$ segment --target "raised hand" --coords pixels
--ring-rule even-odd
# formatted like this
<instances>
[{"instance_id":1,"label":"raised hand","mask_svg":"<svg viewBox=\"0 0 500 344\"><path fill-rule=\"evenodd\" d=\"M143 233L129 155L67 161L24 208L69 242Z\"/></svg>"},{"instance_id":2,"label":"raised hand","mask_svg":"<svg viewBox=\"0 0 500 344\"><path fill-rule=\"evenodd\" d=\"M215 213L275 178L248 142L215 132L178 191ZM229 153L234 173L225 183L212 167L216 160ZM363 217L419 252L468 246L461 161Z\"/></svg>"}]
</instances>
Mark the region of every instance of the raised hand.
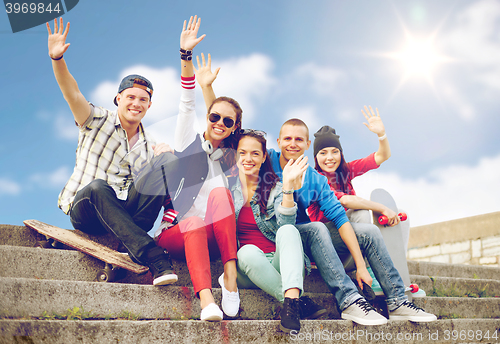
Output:
<instances>
[{"instance_id":1,"label":"raised hand","mask_svg":"<svg viewBox=\"0 0 500 344\"><path fill-rule=\"evenodd\" d=\"M208 54L208 62L205 61L205 57L203 53L201 53L202 63L201 65L200 62L199 56L196 57L198 69L195 68L196 79L202 88L212 85L215 80L216 79L220 69L219 66L213 73L211 70L211 56L212 55Z\"/></svg>"},{"instance_id":2,"label":"raised hand","mask_svg":"<svg viewBox=\"0 0 500 344\"><path fill-rule=\"evenodd\" d=\"M296 190L301 188L302 176L307 169L309 165L307 163L309 157L302 155L296 160L290 159L285 166L283 170L283 185L284 189L288 189L292 187Z\"/></svg>"},{"instance_id":3,"label":"raised hand","mask_svg":"<svg viewBox=\"0 0 500 344\"><path fill-rule=\"evenodd\" d=\"M201 22L201 18L197 18L196 15L193 19L192 15L186 27L186 21L184 21L183 27L180 38L180 47L185 50L193 50L194 47L205 38L205 34L197 38L198 31L200 27Z\"/></svg>"},{"instance_id":4,"label":"raised hand","mask_svg":"<svg viewBox=\"0 0 500 344\"><path fill-rule=\"evenodd\" d=\"M48 22L46 24L49 36L48 37L48 42L49 56L53 59L59 59L67 50L71 43L66 43L66 39L69 31L70 24L68 21L65 30L63 24L63 19L61 16L59 27L56 19L54 19L54 33L51 32L50 26Z\"/></svg>"},{"instance_id":5,"label":"raised hand","mask_svg":"<svg viewBox=\"0 0 500 344\"><path fill-rule=\"evenodd\" d=\"M363 123L369 130L378 135L381 136L385 134L385 128L383 123L381 119L377 107L376 110L376 115L374 112L371 106L370 107L364 106L364 110L362 109L361 111L368 122L369 123Z\"/></svg>"}]
</instances>

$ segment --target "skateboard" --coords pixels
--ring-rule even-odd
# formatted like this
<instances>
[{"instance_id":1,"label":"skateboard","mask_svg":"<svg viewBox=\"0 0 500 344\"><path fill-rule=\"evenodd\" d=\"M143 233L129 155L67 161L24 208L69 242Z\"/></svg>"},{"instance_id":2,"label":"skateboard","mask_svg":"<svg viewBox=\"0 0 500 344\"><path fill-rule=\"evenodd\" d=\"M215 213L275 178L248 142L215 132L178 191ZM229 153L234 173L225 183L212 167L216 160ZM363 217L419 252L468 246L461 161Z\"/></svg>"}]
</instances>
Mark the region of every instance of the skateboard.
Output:
<instances>
[{"instance_id":1,"label":"skateboard","mask_svg":"<svg viewBox=\"0 0 500 344\"><path fill-rule=\"evenodd\" d=\"M380 214L373 212L373 222L380 230L384 239L388 252L406 287L406 294L411 302L412 300L412 293L418 291L418 286L411 284L409 271L407 266L406 253L404 249L403 239L400 226L399 224L391 227L379 223L379 218ZM384 205L397 213L398 209L394 200L390 194L385 189L376 189L371 192L370 200Z\"/></svg>"},{"instance_id":2,"label":"skateboard","mask_svg":"<svg viewBox=\"0 0 500 344\"><path fill-rule=\"evenodd\" d=\"M128 255L121 253L101 244L86 238L72 230L64 229L35 220L28 220L23 221L26 226L45 236L46 240L38 241L35 247L48 248L61 248L61 244L77 250L96 258L105 263L105 267L97 272L96 281L101 282L112 282L118 279L120 269L124 269L137 274L145 274L150 268L138 264L132 261Z\"/></svg>"}]
</instances>

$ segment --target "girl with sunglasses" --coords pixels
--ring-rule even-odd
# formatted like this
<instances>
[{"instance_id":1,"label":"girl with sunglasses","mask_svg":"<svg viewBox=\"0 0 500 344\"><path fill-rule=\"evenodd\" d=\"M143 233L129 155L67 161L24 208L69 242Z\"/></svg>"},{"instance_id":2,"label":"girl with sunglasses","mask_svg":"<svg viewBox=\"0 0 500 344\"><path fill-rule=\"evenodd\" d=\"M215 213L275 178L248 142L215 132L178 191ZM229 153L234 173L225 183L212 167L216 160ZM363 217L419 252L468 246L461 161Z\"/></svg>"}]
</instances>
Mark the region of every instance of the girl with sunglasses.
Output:
<instances>
[{"instance_id":1,"label":"girl with sunglasses","mask_svg":"<svg viewBox=\"0 0 500 344\"><path fill-rule=\"evenodd\" d=\"M212 293L210 259L221 258L225 273L218 278L222 289L222 309L227 316L234 316L238 313L240 301L236 281L237 276L236 259L236 226L233 203L224 172L234 165L234 150L236 149L237 135L241 126L242 110L235 100L225 97L218 98L211 106L207 115L206 129L201 135L195 131L196 116L195 109L195 78L192 60L192 50L206 35L197 37L201 19L191 17L188 24L184 23L180 41L182 94L175 134L175 154L178 158L178 182L170 183L177 177L168 175L169 186L174 185L169 191L170 199L164 206L165 210L163 220L156 234L157 244L166 249L173 258L186 259L195 294L200 299L201 313L200 320L219 321L223 318L222 312L214 300Z\"/></svg>"},{"instance_id":2,"label":"girl with sunglasses","mask_svg":"<svg viewBox=\"0 0 500 344\"><path fill-rule=\"evenodd\" d=\"M326 310L315 304L307 297L299 298L303 290L304 266L304 256L301 237L295 225L297 206L293 198L293 189L300 185L302 175L308 166L306 158L300 157L295 163L291 159L283 170L283 184L279 182L280 178L274 173L266 148L265 132L252 130L242 130L236 153L237 157L238 176L230 178L231 191L233 195L237 222L237 231L240 247L238 251L238 286L245 288L260 288L283 303L280 328L286 332L299 331L301 310L303 315L314 318L326 313Z\"/></svg>"}]
</instances>

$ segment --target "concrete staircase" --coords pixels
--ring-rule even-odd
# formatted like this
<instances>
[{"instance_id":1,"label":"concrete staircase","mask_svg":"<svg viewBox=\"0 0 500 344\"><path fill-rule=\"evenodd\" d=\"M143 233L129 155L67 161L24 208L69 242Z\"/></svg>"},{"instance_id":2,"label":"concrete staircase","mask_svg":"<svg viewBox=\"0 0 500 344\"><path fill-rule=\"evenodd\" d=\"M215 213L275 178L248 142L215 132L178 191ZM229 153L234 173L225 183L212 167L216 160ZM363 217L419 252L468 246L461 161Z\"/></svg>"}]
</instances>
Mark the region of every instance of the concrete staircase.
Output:
<instances>
[{"instance_id":1,"label":"concrete staircase","mask_svg":"<svg viewBox=\"0 0 500 344\"><path fill-rule=\"evenodd\" d=\"M200 310L199 301L194 297L186 264L175 260L174 264L180 280L173 286L152 287L150 274L139 276L128 273L119 283L95 283L96 272L105 264L78 251L33 248L40 236L25 226L0 225L0 343L220 343L280 343L297 342L388 343L500 343L500 298L494 297L500 295L500 268L415 262L408 263L412 280L428 293L438 295L413 300L417 305L439 316L440 320L427 324L415 324L404 321L390 321L387 325L371 327L356 325L350 321L340 320L333 298L316 270L305 279L305 291L318 303L322 304L330 312L320 320L302 321L301 333L288 335L279 330L279 316L280 304L262 291L249 289L240 290L241 310L238 318L218 323L198 321ZM216 301L220 303L221 292L216 280L222 271L221 261L212 263L213 290ZM109 238L102 238L102 243L112 246L117 243Z\"/></svg>"}]
</instances>

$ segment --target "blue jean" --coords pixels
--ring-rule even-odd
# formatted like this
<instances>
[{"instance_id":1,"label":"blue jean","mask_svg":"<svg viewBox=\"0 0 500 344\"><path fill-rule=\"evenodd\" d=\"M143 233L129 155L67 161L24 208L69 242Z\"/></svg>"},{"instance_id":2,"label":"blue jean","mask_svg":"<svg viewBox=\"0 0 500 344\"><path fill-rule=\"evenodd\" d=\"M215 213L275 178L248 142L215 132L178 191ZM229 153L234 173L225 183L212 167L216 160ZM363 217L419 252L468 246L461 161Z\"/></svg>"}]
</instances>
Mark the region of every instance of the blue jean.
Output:
<instances>
[{"instance_id":1,"label":"blue jean","mask_svg":"<svg viewBox=\"0 0 500 344\"><path fill-rule=\"evenodd\" d=\"M301 238L299 233L294 225L284 225L277 230L276 237L276 252L269 253L265 253L255 245L249 244L243 246L237 251L238 261L238 287L243 288L259 288L274 297L280 302L284 302L284 294L286 290L293 288L298 288L302 293L303 289L304 267L304 262Z\"/></svg>"},{"instance_id":2,"label":"blue jean","mask_svg":"<svg viewBox=\"0 0 500 344\"><path fill-rule=\"evenodd\" d=\"M77 192L69 215L74 228L93 235L101 235L109 232L114 234L122 243L128 251L132 259L137 262L143 264L147 263L145 259L148 250L156 245L153 239L148 235L148 231L152 228L162 206L166 199L166 186L168 182L168 172L175 170L177 158L171 153L164 153L154 158L129 188L127 200L118 199L114 190L104 180L96 179Z\"/></svg>"},{"instance_id":3,"label":"blue jean","mask_svg":"<svg viewBox=\"0 0 500 344\"><path fill-rule=\"evenodd\" d=\"M332 293L336 297L340 310L343 310L358 299L362 297L359 293L355 285L345 272L343 265L334 246L330 232L324 223L318 222L311 222L309 223L296 225L302 239L304 252L314 261L323 279Z\"/></svg>"},{"instance_id":4,"label":"blue jean","mask_svg":"<svg viewBox=\"0 0 500 344\"><path fill-rule=\"evenodd\" d=\"M375 225L364 223L351 223L357 238L361 251L368 261L372 269L384 292L389 310L395 309L399 304L408 299L405 293L405 287L402 279L394 265L391 259L380 231ZM332 222L326 224L330 234L333 245L339 255L347 254L349 251L342 239L337 229Z\"/></svg>"}]
</instances>

